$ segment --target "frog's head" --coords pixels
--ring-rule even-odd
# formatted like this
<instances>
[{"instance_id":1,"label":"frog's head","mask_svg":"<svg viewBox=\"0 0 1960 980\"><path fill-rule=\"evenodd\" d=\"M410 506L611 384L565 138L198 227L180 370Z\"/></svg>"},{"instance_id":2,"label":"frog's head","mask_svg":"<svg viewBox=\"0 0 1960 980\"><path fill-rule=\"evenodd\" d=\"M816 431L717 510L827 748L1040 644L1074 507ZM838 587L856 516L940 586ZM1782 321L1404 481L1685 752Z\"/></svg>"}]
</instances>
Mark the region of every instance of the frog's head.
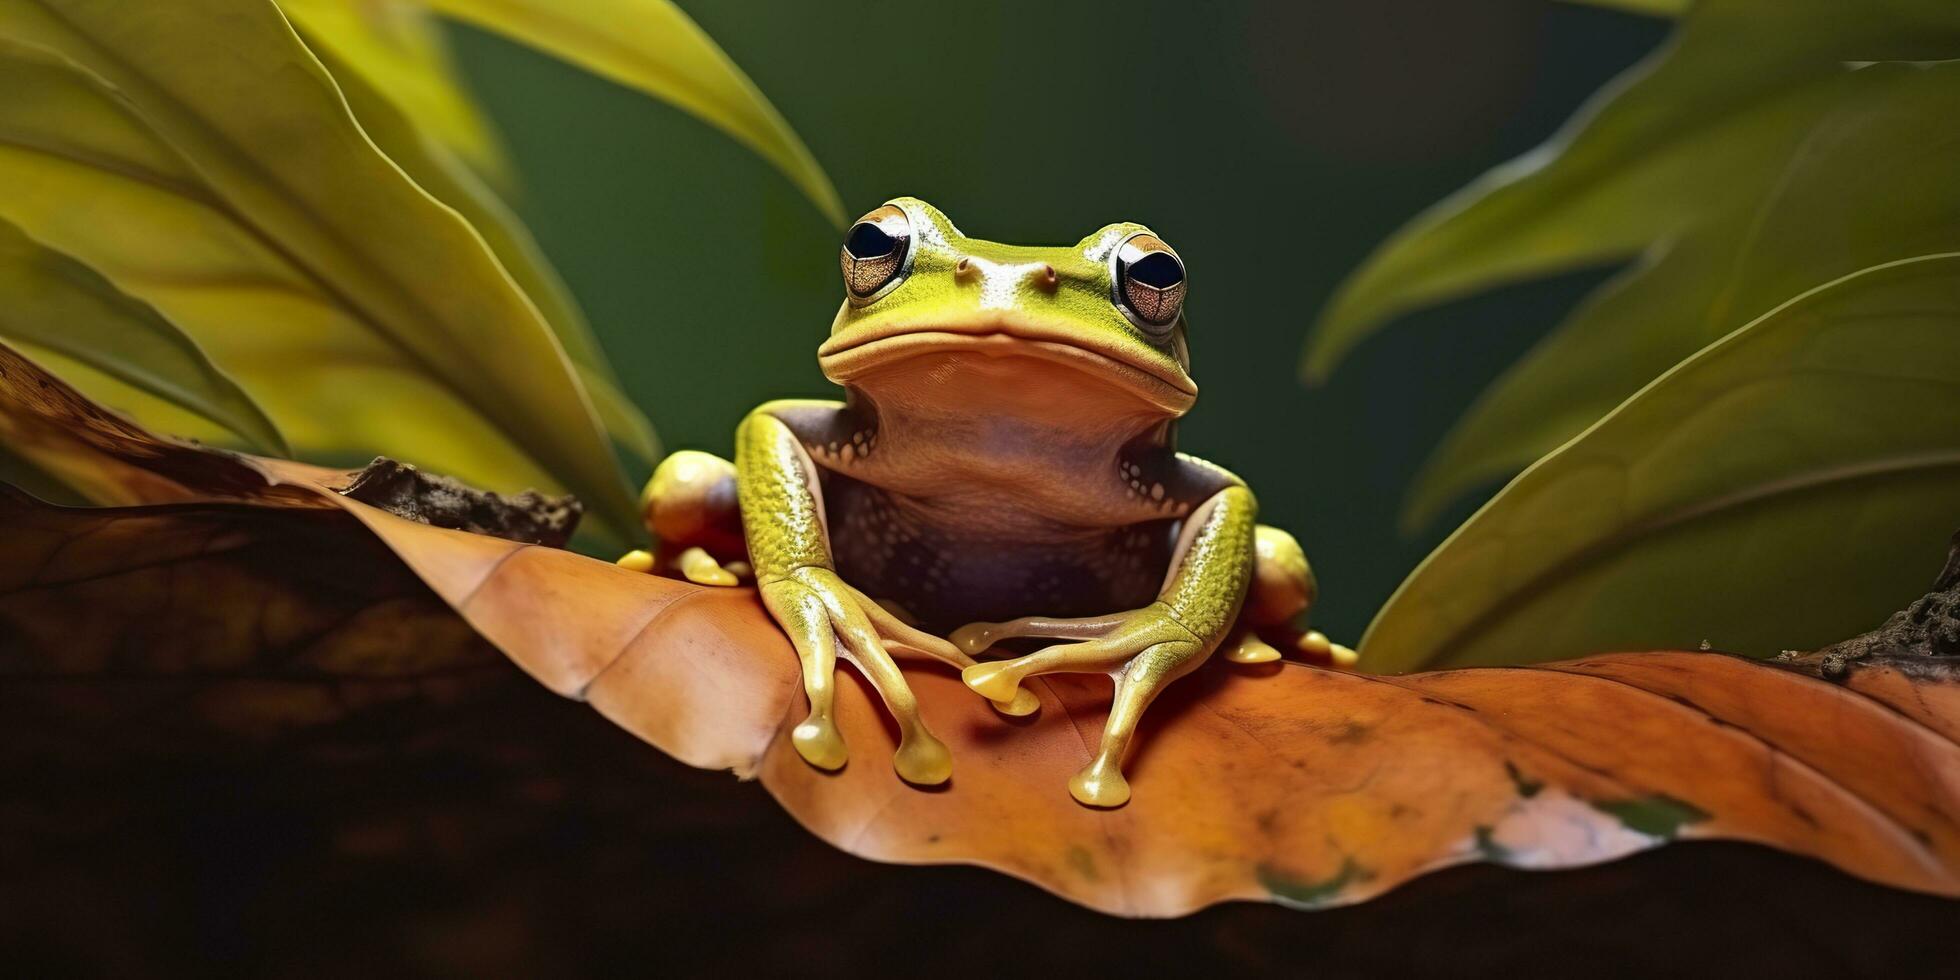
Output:
<instances>
[{"instance_id":1,"label":"frog's head","mask_svg":"<svg viewBox=\"0 0 1960 980\"><path fill-rule=\"evenodd\" d=\"M1108 225L1071 246L1015 247L965 237L943 213L921 200L900 197L862 217L849 229L840 256L847 297L818 356L825 376L873 397L924 401L939 409L1001 412L1061 425L1096 425L1121 419L1147 421L1180 416L1192 406L1198 390L1190 377L1182 306L1186 288L1183 261L1147 228L1132 222Z\"/></svg>"}]
</instances>

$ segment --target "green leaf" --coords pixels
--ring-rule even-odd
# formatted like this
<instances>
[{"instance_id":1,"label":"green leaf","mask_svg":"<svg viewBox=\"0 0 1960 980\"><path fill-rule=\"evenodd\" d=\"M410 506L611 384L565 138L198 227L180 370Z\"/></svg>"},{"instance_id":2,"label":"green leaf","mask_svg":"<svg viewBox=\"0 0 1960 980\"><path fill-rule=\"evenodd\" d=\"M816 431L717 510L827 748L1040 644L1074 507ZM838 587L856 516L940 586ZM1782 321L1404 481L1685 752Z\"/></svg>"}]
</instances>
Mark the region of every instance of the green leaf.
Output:
<instances>
[{"instance_id":1,"label":"green leaf","mask_svg":"<svg viewBox=\"0 0 1960 980\"><path fill-rule=\"evenodd\" d=\"M345 64L332 45L320 44L315 49L336 80L364 131L389 158L423 189L462 215L481 235L514 280L535 303L566 349L607 432L649 466L661 455L652 426L623 391L581 309L524 224L492 189L390 97L395 93L379 90L364 74ZM312 31L303 29L302 36L312 44Z\"/></svg>"},{"instance_id":2,"label":"green leaf","mask_svg":"<svg viewBox=\"0 0 1960 980\"><path fill-rule=\"evenodd\" d=\"M373 449L407 448L403 455L493 489L566 488L580 495L616 537L630 537L638 516L609 442L560 344L537 310L467 221L412 182L360 130L333 81L268 0L202 0L135 6L103 0L0 0L0 36L71 61L111 91L177 160L155 181L99 157L107 147L86 143L90 129L27 134L0 158L6 215L38 239L86 262L187 329L259 399L298 447L313 444L289 418L308 414L323 442L362 432ZM284 378L292 417L275 408L272 390L252 380ZM126 137L129 119L103 127ZM442 430L468 434L457 442L437 436ZM315 369L329 362L342 369L329 376ZM320 416L328 402L341 414Z\"/></svg>"},{"instance_id":3,"label":"green leaf","mask_svg":"<svg viewBox=\"0 0 1960 980\"><path fill-rule=\"evenodd\" d=\"M337 77L345 88L349 75L358 76L367 87L386 94L420 133L425 133L474 169L508 190L515 180L494 131L477 107L455 69L439 25L421 5L405 0L277 0L278 4L324 61L330 53Z\"/></svg>"},{"instance_id":4,"label":"green leaf","mask_svg":"<svg viewBox=\"0 0 1960 980\"><path fill-rule=\"evenodd\" d=\"M1801 295L1674 367L1576 439L1523 473L1428 557L1381 610L1362 642L1363 665L1380 672L1512 662L1521 650L1546 661L1596 651L1689 648L1706 639L1719 649L1755 654L1818 646L1873 627L1902 602L1923 591L1960 516L1960 252L1913 258L1864 270Z\"/></svg>"},{"instance_id":5,"label":"green leaf","mask_svg":"<svg viewBox=\"0 0 1960 980\"><path fill-rule=\"evenodd\" d=\"M744 73L686 14L668 0L428 0L428 6L439 12L537 48L601 76L670 103L716 127L756 151L786 175L835 225L846 221L837 191L802 141Z\"/></svg>"},{"instance_id":6,"label":"green leaf","mask_svg":"<svg viewBox=\"0 0 1960 980\"><path fill-rule=\"evenodd\" d=\"M1730 208L1732 191L1787 158L1819 85L1829 85L1849 70L1845 62L1942 59L1960 56L1960 5L1946 0L1707 0L1692 7L1668 45L1600 92L1548 143L1490 173L1418 217L1391 237L1339 290L1309 339L1303 370L1309 380L1325 380L1343 355L1394 316L1502 284L1625 259L1678 234L1705 214Z\"/></svg>"},{"instance_id":7,"label":"green leaf","mask_svg":"<svg viewBox=\"0 0 1960 980\"><path fill-rule=\"evenodd\" d=\"M256 450L283 453L288 450L277 428L249 396L205 357L194 341L148 305L122 292L87 266L36 243L14 225L0 219L0 336L31 342L68 355L130 385L217 422Z\"/></svg>"},{"instance_id":8,"label":"green leaf","mask_svg":"<svg viewBox=\"0 0 1960 980\"><path fill-rule=\"evenodd\" d=\"M1930 122L1960 117L1960 63L1929 65L1877 64L1839 76L1805 100L1810 109L1794 140L1779 138L1783 158L1728 185L1729 199L1585 303L1569 320L1492 385L1436 451L1413 489L1404 526L1420 527L1464 491L1516 472L1569 439L1670 366L1788 298L1821 283L1888 261L1960 247L1960 131Z\"/></svg>"},{"instance_id":9,"label":"green leaf","mask_svg":"<svg viewBox=\"0 0 1960 980\"><path fill-rule=\"evenodd\" d=\"M452 391L422 375L418 366L340 306L335 296L217 199L173 152L136 120L102 81L50 55L0 41L0 89L13 97L0 102L0 187L0 214L52 247L86 262L125 292L145 300L199 342L209 357L254 395L302 456L352 462L381 451L446 472L532 484L548 479ZM38 349L33 358L112 406L163 432L201 437L190 417L132 388L103 394L120 383L104 375L80 379L89 367Z\"/></svg>"}]
</instances>

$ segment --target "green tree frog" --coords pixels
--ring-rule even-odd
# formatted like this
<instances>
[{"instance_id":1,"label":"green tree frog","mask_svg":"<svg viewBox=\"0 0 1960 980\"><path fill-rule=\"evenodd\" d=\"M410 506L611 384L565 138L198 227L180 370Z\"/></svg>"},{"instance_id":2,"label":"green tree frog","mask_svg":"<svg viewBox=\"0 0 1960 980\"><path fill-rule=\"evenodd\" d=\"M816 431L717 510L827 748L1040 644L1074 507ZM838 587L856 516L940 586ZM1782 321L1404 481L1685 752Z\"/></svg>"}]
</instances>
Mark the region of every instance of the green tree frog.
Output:
<instances>
[{"instance_id":1,"label":"green tree frog","mask_svg":"<svg viewBox=\"0 0 1960 980\"><path fill-rule=\"evenodd\" d=\"M691 450L672 454L657 469L643 497L662 558L638 552L623 563L677 572L702 585L732 585L751 573L763 603L797 650L810 711L791 737L803 760L826 770L845 765L847 750L831 716L837 660L851 661L879 692L902 734L893 765L904 780L927 786L948 780L953 760L922 718L895 656L931 657L961 670L965 685L1010 716L1038 710L1025 680L1050 672L1108 672L1116 685L1100 749L1068 786L1085 806L1121 806L1130 795L1121 767L1141 715L1163 687L1198 667L1218 649L1240 663L1278 659L1277 641L1341 658L1350 652L1284 628L1315 599L1315 579L1297 542L1283 531L1257 524L1255 496L1233 473L1175 450L1175 423L1195 402L1184 321L1185 266L1174 250L1142 224L1114 223L1069 246L1024 248L968 238L942 213L918 198L898 198L865 215L849 229L839 257L847 296L817 356L825 376L845 389L844 401L784 400L758 406L738 427L734 462ZM1061 641L1015 657L998 645L1024 637Z\"/></svg>"}]
</instances>

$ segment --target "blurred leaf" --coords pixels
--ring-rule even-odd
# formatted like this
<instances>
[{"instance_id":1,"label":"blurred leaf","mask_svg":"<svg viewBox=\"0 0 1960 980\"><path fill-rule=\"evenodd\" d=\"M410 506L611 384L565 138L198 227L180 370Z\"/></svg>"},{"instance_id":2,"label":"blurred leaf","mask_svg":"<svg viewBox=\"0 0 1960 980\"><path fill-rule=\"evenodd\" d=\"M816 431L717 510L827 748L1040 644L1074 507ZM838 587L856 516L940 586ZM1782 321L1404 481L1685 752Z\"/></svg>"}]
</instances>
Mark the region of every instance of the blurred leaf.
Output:
<instances>
[{"instance_id":1,"label":"blurred leaf","mask_svg":"<svg viewBox=\"0 0 1960 980\"><path fill-rule=\"evenodd\" d=\"M190 338L148 305L120 291L93 270L30 239L14 225L0 219L0 336L37 343L75 358L129 384L221 424L256 449L285 455L284 438L251 398L211 362Z\"/></svg>"},{"instance_id":2,"label":"blurred leaf","mask_svg":"<svg viewBox=\"0 0 1960 980\"><path fill-rule=\"evenodd\" d=\"M27 225L170 315L254 395L303 454L362 459L381 451L459 474L486 485L550 485L551 477L523 457L455 392L424 376L417 364L346 311L338 299L206 189L177 156L127 113L102 81L45 54L0 43L0 88L18 96L0 105L0 173L21 193L0 195L0 214ZM110 399L100 378L89 379L88 392L164 431L192 435L181 419L127 390ZM281 323L281 331L268 336L265 323ZM70 364L55 364L72 380Z\"/></svg>"},{"instance_id":3,"label":"blurred leaf","mask_svg":"<svg viewBox=\"0 0 1960 980\"><path fill-rule=\"evenodd\" d=\"M0 102L0 185L14 190L0 196L0 214L95 268L123 290L148 302L195 338L210 357L253 394L301 454L330 456L383 452L469 474L488 485L504 480L542 485L549 479L455 393L425 375L401 351L344 309L337 297L206 189L184 163L125 111L101 80L45 55L0 42L0 86L16 97ZM169 432L187 433L182 421L124 390L111 404ZM102 395L101 378L90 378L87 390Z\"/></svg>"},{"instance_id":4,"label":"blurred leaf","mask_svg":"<svg viewBox=\"0 0 1960 980\"><path fill-rule=\"evenodd\" d=\"M425 191L460 213L480 233L514 281L535 303L566 349L607 432L649 466L661 455L651 424L622 390L582 311L523 223L497 195L443 146L433 141L382 91L342 62L329 46L320 52L322 63L332 72L364 132Z\"/></svg>"},{"instance_id":5,"label":"blurred leaf","mask_svg":"<svg viewBox=\"0 0 1960 980\"><path fill-rule=\"evenodd\" d=\"M1344 354L1394 316L1501 284L1619 260L1673 237L1709 213L1732 213L1737 187L1750 187L1789 158L1820 85L1831 85L1849 70L1845 62L1942 59L1960 56L1960 5L1946 0L1892 0L1851 4L1836 0L1705 0L1687 12L1670 43L1597 94L1546 144L1494 170L1398 230L1338 291L1308 341L1303 371L1310 380L1324 380Z\"/></svg>"},{"instance_id":6,"label":"blurred leaf","mask_svg":"<svg viewBox=\"0 0 1960 980\"><path fill-rule=\"evenodd\" d=\"M317 53L336 59L336 77L345 88L349 74L357 76L368 89L384 92L413 125L478 172L507 190L515 179L492 128L477 107L455 69L439 24L418 4L405 0L276 0L280 8L300 30Z\"/></svg>"},{"instance_id":7,"label":"blurred leaf","mask_svg":"<svg viewBox=\"0 0 1960 980\"><path fill-rule=\"evenodd\" d=\"M747 76L686 14L668 0L427 0L430 8L551 54L601 76L670 103L716 127L763 156L791 180L832 223L841 227L846 218L836 191L806 146Z\"/></svg>"},{"instance_id":8,"label":"blurred leaf","mask_svg":"<svg viewBox=\"0 0 1960 980\"><path fill-rule=\"evenodd\" d=\"M1115 813L1077 806L1061 788L1086 756L1082 733L1102 724L1107 682L1057 675L1030 682L1043 707L1034 717L1006 720L937 665L907 670L909 684L956 758L952 783L932 792L904 785L885 761L896 747L875 694L862 684L840 683L834 710L856 760L834 774L807 766L788 743L802 710L797 659L750 589L707 589L544 547L432 527L370 508L279 462L204 454L110 425L75 425L91 411L76 395L0 349L0 428L50 433L80 465L161 466L175 484L231 503L116 512L90 522L0 499L0 568L16 568L18 583L0 582L0 627L16 618L28 652L58 662L68 642L35 615L30 589L52 596L63 610L86 610L89 579L128 547L227 558L253 541L237 532L248 517L272 541L281 522L318 534L355 531L319 511L328 505L356 518L485 638L552 691L587 701L616 723L686 763L754 776L809 830L852 854L899 863L973 862L1038 884L1069 900L1113 914L1171 917L1234 898L1313 908L1363 901L1424 872L1475 860L1536 869L1597 863L1682 838L1741 838L1810 855L1892 886L1960 896L1960 818L1951 774L1960 770L1960 689L1940 662L1860 667L1844 686L1718 654L1629 654L1532 669L1441 672L1406 678L1376 677L1287 663L1249 671L1216 661L1165 692L1132 765L1135 800ZM250 732L341 707L273 686L217 701ZM302 680L333 681L346 662L380 669L405 648L338 630L329 649L351 649ZM131 648L113 636L149 622L110 614L80 651ZM321 584L387 582L399 569L379 555L372 576L350 562ZM202 645L161 650L163 665L204 664ZM314 644L300 653L244 661L312 665ZM453 634L436 630L441 668L455 660ZM263 578L248 577L241 603L262 606ZM128 579L183 590L181 574ZM306 553L353 554L347 541ZM200 523L228 517L233 524L213 534ZM252 616L218 614L210 623L251 622ZM381 612L376 629L395 630L393 614Z\"/></svg>"},{"instance_id":9,"label":"blurred leaf","mask_svg":"<svg viewBox=\"0 0 1960 980\"><path fill-rule=\"evenodd\" d=\"M0 208L36 238L91 265L198 337L213 359L242 380L300 449L360 433L367 448L447 467L502 490L530 484L570 487L618 537L631 536L637 517L612 449L552 331L467 222L411 182L359 130L331 79L267 0L201 0L140 9L101 0L0 0L0 37L71 60L151 128L176 160L154 181L142 169L161 149L145 146L134 175L88 139L114 100L48 136L9 137L0 161L13 192L0 199ZM120 140L141 129L124 117L102 127ZM293 399L290 417L275 404L274 386ZM441 429L468 431L454 439L435 435Z\"/></svg>"},{"instance_id":10,"label":"blurred leaf","mask_svg":"<svg viewBox=\"0 0 1960 980\"><path fill-rule=\"evenodd\" d=\"M1845 277L1792 300L1672 369L1566 446L1530 467L1432 553L1380 611L1361 644L1363 665L1390 672L1568 657L1600 650L1690 646L1707 639L1720 648L1761 655L1787 648L1812 648L1875 625L1923 575L1917 556L1960 524L1960 252L1894 262Z\"/></svg>"},{"instance_id":11,"label":"blurred leaf","mask_svg":"<svg viewBox=\"0 0 1960 980\"><path fill-rule=\"evenodd\" d=\"M1729 199L1672 241L1655 245L1648 258L1601 291L1489 388L1433 455L1411 494L1404 526L1421 527L1459 495L1487 481L1511 475L1575 435L1673 364L1796 294L1862 268L1917 255L1960 249L1960 132L1932 121L1960 118L1960 63L1925 66L1879 63L1815 87L1811 111L1781 161L1727 185Z\"/></svg>"}]
</instances>

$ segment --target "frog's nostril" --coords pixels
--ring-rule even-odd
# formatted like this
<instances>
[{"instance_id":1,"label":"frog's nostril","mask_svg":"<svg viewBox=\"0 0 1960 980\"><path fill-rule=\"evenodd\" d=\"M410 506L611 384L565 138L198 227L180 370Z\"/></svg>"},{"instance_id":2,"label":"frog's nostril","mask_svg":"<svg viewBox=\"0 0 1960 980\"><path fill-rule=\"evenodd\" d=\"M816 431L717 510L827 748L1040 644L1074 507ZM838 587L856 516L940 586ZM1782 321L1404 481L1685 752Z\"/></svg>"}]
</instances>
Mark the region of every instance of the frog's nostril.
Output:
<instances>
[{"instance_id":1,"label":"frog's nostril","mask_svg":"<svg viewBox=\"0 0 1960 980\"><path fill-rule=\"evenodd\" d=\"M975 263L969 258L963 257L955 263L954 272L957 281L967 281L975 277L976 271Z\"/></svg>"},{"instance_id":2,"label":"frog's nostril","mask_svg":"<svg viewBox=\"0 0 1960 980\"><path fill-rule=\"evenodd\" d=\"M1052 265L1042 264L1032 277L1035 285L1040 289L1047 292L1051 292L1055 290L1058 284L1058 274Z\"/></svg>"}]
</instances>

